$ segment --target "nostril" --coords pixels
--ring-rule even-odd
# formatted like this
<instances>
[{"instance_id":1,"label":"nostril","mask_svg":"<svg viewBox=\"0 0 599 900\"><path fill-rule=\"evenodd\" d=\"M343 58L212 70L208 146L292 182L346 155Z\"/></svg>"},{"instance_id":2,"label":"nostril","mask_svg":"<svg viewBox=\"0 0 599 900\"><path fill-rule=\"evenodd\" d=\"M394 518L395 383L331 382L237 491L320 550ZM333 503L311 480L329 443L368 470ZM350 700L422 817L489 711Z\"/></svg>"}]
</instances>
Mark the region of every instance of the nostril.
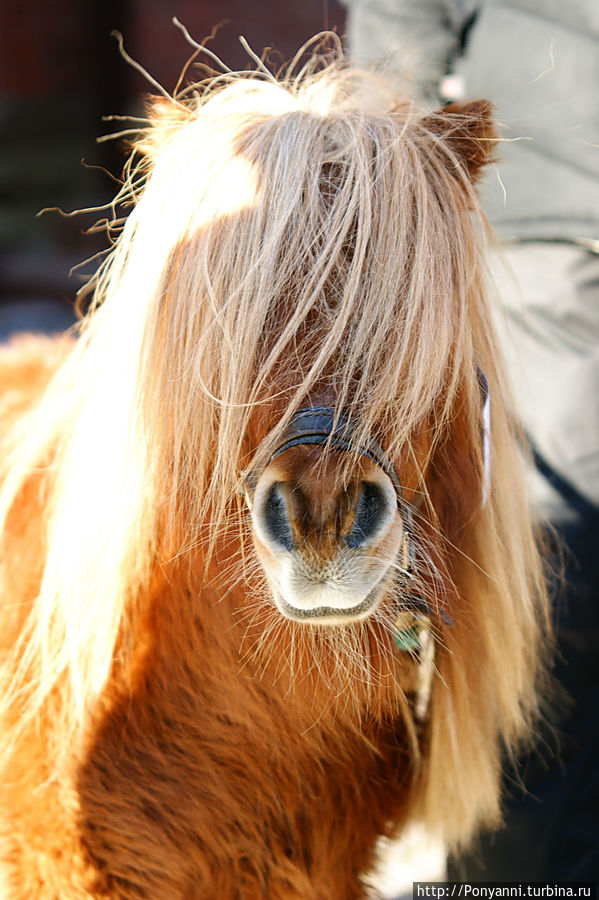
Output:
<instances>
[{"instance_id":1,"label":"nostril","mask_svg":"<svg viewBox=\"0 0 599 900\"><path fill-rule=\"evenodd\" d=\"M367 542L378 530L388 510L388 501L378 485L364 481L358 502L353 526L347 537L347 543L349 547L356 548Z\"/></svg>"},{"instance_id":2,"label":"nostril","mask_svg":"<svg viewBox=\"0 0 599 900\"><path fill-rule=\"evenodd\" d=\"M280 482L275 482L267 492L261 512L264 529L274 543L286 550L293 550L295 546L289 516L287 500Z\"/></svg>"}]
</instances>

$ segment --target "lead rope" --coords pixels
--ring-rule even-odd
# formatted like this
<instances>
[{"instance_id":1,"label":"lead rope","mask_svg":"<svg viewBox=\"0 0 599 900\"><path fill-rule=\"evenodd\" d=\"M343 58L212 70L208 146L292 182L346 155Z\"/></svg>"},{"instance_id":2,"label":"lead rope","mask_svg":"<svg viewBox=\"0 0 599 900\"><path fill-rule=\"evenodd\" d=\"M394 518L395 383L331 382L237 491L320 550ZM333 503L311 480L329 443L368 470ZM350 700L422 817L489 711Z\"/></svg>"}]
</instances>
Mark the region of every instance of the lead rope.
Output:
<instances>
[{"instance_id":1,"label":"lead rope","mask_svg":"<svg viewBox=\"0 0 599 900\"><path fill-rule=\"evenodd\" d=\"M414 714L417 721L421 723L426 719L430 703L435 666L435 641L432 629L432 621L428 604L422 598L414 598L412 602L422 606L422 612L411 609L403 609L398 613L393 626L393 638L396 648L401 652L409 652L412 656L416 655L418 660L414 706ZM412 543L405 528L401 551L401 569L407 579L412 577L413 559ZM451 622L445 614L443 618Z\"/></svg>"}]
</instances>

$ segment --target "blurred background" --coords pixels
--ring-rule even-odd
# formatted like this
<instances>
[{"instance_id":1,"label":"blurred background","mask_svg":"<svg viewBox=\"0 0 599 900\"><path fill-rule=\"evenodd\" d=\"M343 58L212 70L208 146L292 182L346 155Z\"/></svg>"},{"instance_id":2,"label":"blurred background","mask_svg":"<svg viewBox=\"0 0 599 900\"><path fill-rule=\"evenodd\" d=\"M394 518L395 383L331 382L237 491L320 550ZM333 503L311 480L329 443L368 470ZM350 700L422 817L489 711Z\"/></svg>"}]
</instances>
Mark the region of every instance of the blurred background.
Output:
<instances>
[{"instance_id":1,"label":"blurred background","mask_svg":"<svg viewBox=\"0 0 599 900\"><path fill-rule=\"evenodd\" d=\"M105 214L98 212L66 217L53 210L37 216L45 207L59 207L66 212L100 206L110 201L118 188L108 173L118 178L127 153L124 139L97 144L97 137L128 127L126 123L102 121L107 115L140 114L144 95L154 92L150 84L120 56L112 30L121 31L127 52L170 92L193 50L171 20L176 15L198 43L213 34L207 44L231 69L254 67L237 38L242 34L259 55L268 47L267 58L275 69L291 59L303 42L327 27L344 35L345 11L336 0L304 0L296 5L269 0L251 4L238 0L85 0L0 0L0 341L14 330L60 330L73 322L73 297L97 264L94 260L69 274L71 270L106 247L106 235L83 233ZM191 67L188 81L201 76Z\"/></svg>"}]
</instances>

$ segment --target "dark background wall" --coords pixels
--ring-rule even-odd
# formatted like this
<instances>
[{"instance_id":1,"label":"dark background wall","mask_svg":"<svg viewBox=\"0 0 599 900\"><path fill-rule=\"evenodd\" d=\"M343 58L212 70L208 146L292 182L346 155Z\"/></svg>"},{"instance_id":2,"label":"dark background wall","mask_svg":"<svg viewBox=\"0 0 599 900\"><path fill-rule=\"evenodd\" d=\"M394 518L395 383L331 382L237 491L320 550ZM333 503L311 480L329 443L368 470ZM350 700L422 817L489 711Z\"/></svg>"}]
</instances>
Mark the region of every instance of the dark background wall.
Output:
<instances>
[{"instance_id":1,"label":"dark background wall","mask_svg":"<svg viewBox=\"0 0 599 900\"><path fill-rule=\"evenodd\" d=\"M95 143L97 137L119 128L118 123L102 122L102 116L139 112L142 95L153 92L149 83L122 59L111 31L121 30L128 53L168 90L172 92L184 64L192 51L171 19L177 15L197 42L216 32L207 44L231 69L254 67L237 39L242 33L258 54L270 46L268 57L274 68L290 60L304 41L327 27L344 34L344 12L337 0L302 0L298 4L271 0L111 0L0 0L0 339L16 328L57 328L71 321L73 297L94 263L68 277L69 269L105 247L106 238L82 233L102 215L98 212L66 218L53 211L36 218L36 213L44 207L60 207L66 211L100 205L111 200L116 186L103 169L118 175L125 157L124 142ZM188 80L195 80L193 67Z\"/></svg>"}]
</instances>

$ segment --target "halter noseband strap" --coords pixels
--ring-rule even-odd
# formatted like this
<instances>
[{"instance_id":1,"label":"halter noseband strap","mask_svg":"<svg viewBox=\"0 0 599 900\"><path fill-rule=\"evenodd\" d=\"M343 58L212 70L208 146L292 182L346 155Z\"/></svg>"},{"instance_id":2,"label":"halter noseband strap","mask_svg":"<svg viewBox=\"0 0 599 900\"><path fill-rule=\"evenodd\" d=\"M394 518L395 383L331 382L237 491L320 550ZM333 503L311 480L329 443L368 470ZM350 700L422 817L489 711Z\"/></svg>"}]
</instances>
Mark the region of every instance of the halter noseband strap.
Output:
<instances>
[{"instance_id":1,"label":"halter noseband strap","mask_svg":"<svg viewBox=\"0 0 599 900\"><path fill-rule=\"evenodd\" d=\"M400 508L405 505L401 483L392 462L382 447L370 436L365 443L357 444L352 438L352 430L350 421L346 414L337 412L334 408L324 407L302 408L296 412L287 426L280 435L278 441L262 465L252 466L245 476L246 487L253 493L260 474L266 466L285 451L295 446L302 445L325 446L329 448L345 451L356 451L362 456L369 458L387 474L393 484ZM260 448L256 456L260 457Z\"/></svg>"}]
</instances>

